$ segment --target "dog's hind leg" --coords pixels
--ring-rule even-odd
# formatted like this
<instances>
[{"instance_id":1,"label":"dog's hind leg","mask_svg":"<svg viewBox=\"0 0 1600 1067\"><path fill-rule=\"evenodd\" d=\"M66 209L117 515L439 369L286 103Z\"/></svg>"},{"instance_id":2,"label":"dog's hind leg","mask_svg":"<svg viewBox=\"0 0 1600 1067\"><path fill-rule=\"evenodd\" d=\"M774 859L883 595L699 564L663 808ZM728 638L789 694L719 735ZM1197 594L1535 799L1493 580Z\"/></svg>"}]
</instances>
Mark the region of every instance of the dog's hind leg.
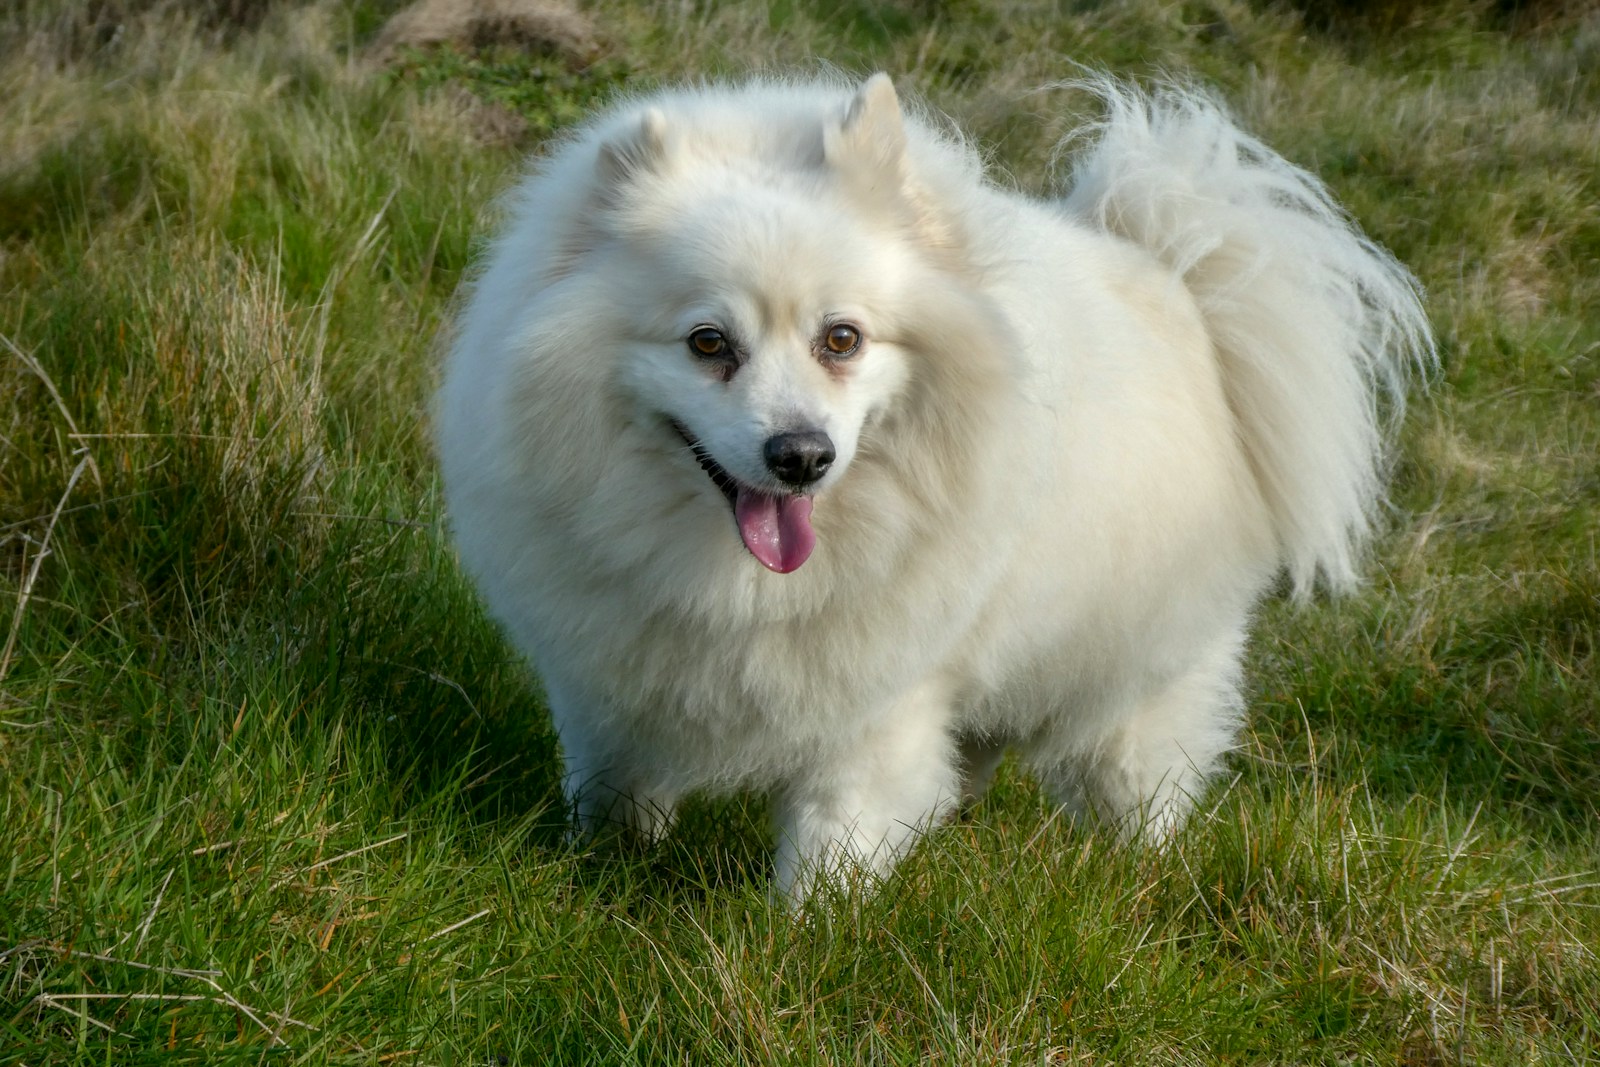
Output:
<instances>
[{"instance_id":1,"label":"dog's hind leg","mask_svg":"<svg viewBox=\"0 0 1600 1067\"><path fill-rule=\"evenodd\" d=\"M922 833L956 805L960 787L954 743L949 730L950 708L948 686L936 680L915 688L858 734L843 738L817 753L804 771L790 780L778 796L777 884L780 891L796 903L808 896L820 878L886 875Z\"/></svg>"},{"instance_id":2,"label":"dog's hind leg","mask_svg":"<svg viewBox=\"0 0 1600 1067\"><path fill-rule=\"evenodd\" d=\"M1026 747L1025 754L1046 789L1067 813L1077 818L1089 818L1113 827L1120 836L1162 843L1179 828L1206 780L1218 770L1226 753L1235 746L1241 718L1238 684L1241 638L1229 635L1177 677L1104 719L1105 729L1095 737L1074 736L1069 750L1050 743L1066 731L1053 731Z\"/></svg>"}]
</instances>

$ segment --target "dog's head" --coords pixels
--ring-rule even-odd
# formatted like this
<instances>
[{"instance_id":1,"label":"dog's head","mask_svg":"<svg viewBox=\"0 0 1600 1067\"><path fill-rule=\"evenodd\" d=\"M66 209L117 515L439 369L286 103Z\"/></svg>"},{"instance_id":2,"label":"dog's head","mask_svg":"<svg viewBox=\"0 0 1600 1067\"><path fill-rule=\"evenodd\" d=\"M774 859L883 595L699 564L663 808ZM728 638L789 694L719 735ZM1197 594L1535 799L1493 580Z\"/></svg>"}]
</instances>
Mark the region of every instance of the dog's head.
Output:
<instances>
[{"instance_id":1,"label":"dog's head","mask_svg":"<svg viewBox=\"0 0 1600 1067\"><path fill-rule=\"evenodd\" d=\"M848 476L865 432L903 393L913 373L907 339L922 325L905 321L928 253L940 237L908 175L906 133L898 100L888 77L878 74L830 113L719 112L714 106L639 112L598 148L593 232L585 253L602 260L624 328L618 381L647 421L653 419L685 477L695 479L710 505L724 498L746 547L766 568L785 573L802 566L813 549L812 506L826 507L829 491Z\"/></svg>"}]
</instances>

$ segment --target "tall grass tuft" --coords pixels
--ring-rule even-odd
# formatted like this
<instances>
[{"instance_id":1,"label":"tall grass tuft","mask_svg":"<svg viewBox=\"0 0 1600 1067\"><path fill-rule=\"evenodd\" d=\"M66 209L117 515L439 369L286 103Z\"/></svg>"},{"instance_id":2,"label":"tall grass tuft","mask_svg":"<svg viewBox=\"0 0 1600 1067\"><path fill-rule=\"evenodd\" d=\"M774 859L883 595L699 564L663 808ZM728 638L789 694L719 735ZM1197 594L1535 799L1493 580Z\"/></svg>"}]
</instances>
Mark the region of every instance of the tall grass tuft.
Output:
<instances>
[{"instance_id":1,"label":"tall grass tuft","mask_svg":"<svg viewBox=\"0 0 1600 1067\"><path fill-rule=\"evenodd\" d=\"M231 593L245 593L293 574L326 542L326 521L317 517L330 471L322 385L322 341L315 316L286 302L276 271L255 266L224 247L168 242L120 256L99 255L82 261L50 294L51 312L30 331L50 352L50 372L14 394L18 409L10 421L26 439L55 441L55 447L19 457L9 512L20 522L48 512L75 455L92 456L104 495L96 506L72 509L58 534L61 544L83 546L86 584L109 579L145 600L149 609L168 614L179 600L187 613L226 610ZM43 401L50 385L62 393L61 409Z\"/></svg>"}]
</instances>

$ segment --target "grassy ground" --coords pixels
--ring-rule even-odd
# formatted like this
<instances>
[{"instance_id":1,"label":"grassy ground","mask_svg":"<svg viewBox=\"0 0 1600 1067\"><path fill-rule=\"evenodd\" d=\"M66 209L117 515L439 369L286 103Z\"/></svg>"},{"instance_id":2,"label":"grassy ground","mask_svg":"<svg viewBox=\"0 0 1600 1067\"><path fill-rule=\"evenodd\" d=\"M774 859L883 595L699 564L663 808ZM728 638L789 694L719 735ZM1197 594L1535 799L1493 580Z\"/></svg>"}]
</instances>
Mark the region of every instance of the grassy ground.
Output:
<instances>
[{"instance_id":1,"label":"grassy ground","mask_svg":"<svg viewBox=\"0 0 1600 1067\"><path fill-rule=\"evenodd\" d=\"M407 52L380 68L367 48L393 6L367 0L258 12L259 4L22 0L0 15L0 1040L0 1063L961 1063L1560 1063L1600 1061L1600 558L1600 18L1574 4L1307 5L1219 0L1047 4L790 2L743 5L595 2L589 51ZM1248 746L1174 849L1152 856L1058 824L1029 781L1008 773L971 822L937 833L876 898L822 901L798 921L768 906L765 826L759 802L700 806L675 839L646 856L575 852L562 845L555 747L535 689L482 615L445 545L425 425L432 337L519 155L620 86L814 60L890 71L980 135L1015 183L1046 190L1053 142L1082 117L1081 100L1035 87L1071 74L1073 60L1131 73L1190 72L1219 85L1251 127L1327 178L1365 224L1423 277L1443 345L1444 372L1408 415L1391 524L1364 595L1298 612L1269 606L1256 643Z\"/></svg>"}]
</instances>

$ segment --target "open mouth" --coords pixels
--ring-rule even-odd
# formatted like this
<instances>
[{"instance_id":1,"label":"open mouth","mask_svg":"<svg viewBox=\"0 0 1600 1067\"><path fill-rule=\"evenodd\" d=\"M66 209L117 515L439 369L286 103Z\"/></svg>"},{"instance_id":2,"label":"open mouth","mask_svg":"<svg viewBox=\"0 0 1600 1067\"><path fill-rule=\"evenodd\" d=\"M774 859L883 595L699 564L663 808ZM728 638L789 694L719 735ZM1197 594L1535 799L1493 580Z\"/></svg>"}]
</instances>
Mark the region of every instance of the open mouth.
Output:
<instances>
[{"instance_id":1,"label":"open mouth","mask_svg":"<svg viewBox=\"0 0 1600 1067\"><path fill-rule=\"evenodd\" d=\"M777 573L789 573L799 568L810 556L816 540L810 521L813 503L810 496L787 493L774 493L742 483L729 474L682 423L670 419L671 427L689 448L701 467L728 502L744 545L762 565Z\"/></svg>"},{"instance_id":2,"label":"open mouth","mask_svg":"<svg viewBox=\"0 0 1600 1067\"><path fill-rule=\"evenodd\" d=\"M737 501L738 484L728 472L714 459L700 442L679 421L671 420L669 424L690 449L701 467L727 499L731 508Z\"/></svg>"}]
</instances>

